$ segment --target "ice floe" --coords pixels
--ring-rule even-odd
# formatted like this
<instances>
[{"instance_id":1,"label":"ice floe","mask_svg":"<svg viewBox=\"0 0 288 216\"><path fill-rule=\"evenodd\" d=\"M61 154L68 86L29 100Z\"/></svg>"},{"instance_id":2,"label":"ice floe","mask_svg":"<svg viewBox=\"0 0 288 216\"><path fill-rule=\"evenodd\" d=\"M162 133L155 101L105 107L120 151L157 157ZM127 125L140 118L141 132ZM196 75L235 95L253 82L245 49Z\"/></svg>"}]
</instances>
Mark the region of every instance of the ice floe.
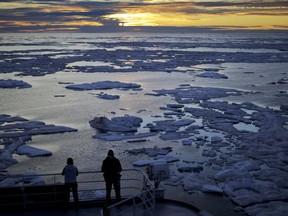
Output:
<instances>
[{"instance_id":1,"label":"ice floe","mask_svg":"<svg viewBox=\"0 0 288 216\"><path fill-rule=\"evenodd\" d=\"M21 117L2 114L0 116L0 137L1 145L4 146L0 151L0 170L4 170L10 166L19 162L13 158L13 154L26 155L30 157L43 156L47 156L52 154L51 152L33 147L26 144L26 142L32 139L32 136L42 134L49 134L71 132L76 132L78 129L70 128L65 126L47 125L43 122L37 121L30 121L27 119Z\"/></svg>"},{"instance_id":2,"label":"ice floe","mask_svg":"<svg viewBox=\"0 0 288 216\"><path fill-rule=\"evenodd\" d=\"M134 116L126 115L127 116L114 117L110 119L109 119L106 117L96 117L92 120L89 122L91 127L92 127L101 131L105 132L109 131L116 132L136 132L137 130L140 126L143 120L142 119L142 118Z\"/></svg>"},{"instance_id":3,"label":"ice floe","mask_svg":"<svg viewBox=\"0 0 288 216\"><path fill-rule=\"evenodd\" d=\"M200 174L196 173L189 173L188 175L183 178L183 182L184 190L191 192L194 190L207 191L211 192L212 191L221 193L222 191L215 183L213 179L210 179L210 178Z\"/></svg>"},{"instance_id":4,"label":"ice floe","mask_svg":"<svg viewBox=\"0 0 288 216\"><path fill-rule=\"evenodd\" d=\"M250 206L245 209L248 214L248 215L253 216L277 216L283 216L287 214L288 210L288 204L287 202L279 201L270 201L272 202L257 204Z\"/></svg>"},{"instance_id":5,"label":"ice floe","mask_svg":"<svg viewBox=\"0 0 288 216\"><path fill-rule=\"evenodd\" d=\"M158 155L165 155L172 151L172 147L166 147L160 148L156 146L153 148L146 148L132 149L126 150L128 153L137 155L143 153L144 153L150 156L150 157Z\"/></svg>"},{"instance_id":6,"label":"ice floe","mask_svg":"<svg viewBox=\"0 0 288 216\"><path fill-rule=\"evenodd\" d=\"M24 88L30 88L33 86L21 80L15 80L9 79L3 80L5 79L0 79L0 88L17 88L21 89Z\"/></svg>"},{"instance_id":7,"label":"ice floe","mask_svg":"<svg viewBox=\"0 0 288 216\"><path fill-rule=\"evenodd\" d=\"M85 83L79 84L75 84L67 85L66 88L68 89L81 91L82 90L99 90L116 89L126 89L124 90L131 89L138 89L142 86L141 85L133 83L124 83L117 81L98 81L100 82Z\"/></svg>"},{"instance_id":8,"label":"ice floe","mask_svg":"<svg viewBox=\"0 0 288 216\"><path fill-rule=\"evenodd\" d=\"M186 86L185 88L177 89L170 89L154 90L154 96L162 96L169 95L174 96L176 101L181 104L190 103L199 103L199 102L204 100L205 101L214 98L218 98L231 96L235 96L244 94L248 94L250 92L245 92L233 89L220 88L204 87L198 87Z\"/></svg>"},{"instance_id":9,"label":"ice floe","mask_svg":"<svg viewBox=\"0 0 288 216\"><path fill-rule=\"evenodd\" d=\"M198 74L195 76L200 77L206 78L221 79L228 79L228 77L226 75L217 73L215 72L203 72L205 73Z\"/></svg>"},{"instance_id":10,"label":"ice floe","mask_svg":"<svg viewBox=\"0 0 288 216\"><path fill-rule=\"evenodd\" d=\"M233 201L239 205L244 207L252 204L273 201L287 200L288 196L288 189L284 188L279 188L275 183L268 181L257 181L251 178L242 178L236 180L227 182L224 184L219 184L224 191L224 193L228 195Z\"/></svg>"},{"instance_id":11,"label":"ice floe","mask_svg":"<svg viewBox=\"0 0 288 216\"><path fill-rule=\"evenodd\" d=\"M129 140L133 140L141 138L144 138L157 135L157 133L156 132L138 133L120 133L122 134L116 133L112 133L108 132L110 133L98 133L92 137L95 138L100 139L108 141L112 141Z\"/></svg>"},{"instance_id":12,"label":"ice floe","mask_svg":"<svg viewBox=\"0 0 288 216\"><path fill-rule=\"evenodd\" d=\"M21 155L26 155L29 157L46 156L49 156L53 154L51 152L46 150L40 149L30 146L26 145L23 145L21 146L17 149L16 154Z\"/></svg>"},{"instance_id":13,"label":"ice floe","mask_svg":"<svg viewBox=\"0 0 288 216\"><path fill-rule=\"evenodd\" d=\"M133 166L137 166L139 167L144 166L148 166L155 163L172 163L180 160L179 158L171 156L161 155L159 155L151 159L141 160L140 160L133 162Z\"/></svg>"},{"instance_id":14,"label":"ice floe","mask_svg":"<svg viewBox=\"0 0 288 216\"><path fill-rule=\"evenodd\" d=\"M101 92L100 94L97 94L97 97L102 99L111 100L115 100L120 98L120 96L118 95L110 95L106 93Z\"/></svg>"}]
</instances>

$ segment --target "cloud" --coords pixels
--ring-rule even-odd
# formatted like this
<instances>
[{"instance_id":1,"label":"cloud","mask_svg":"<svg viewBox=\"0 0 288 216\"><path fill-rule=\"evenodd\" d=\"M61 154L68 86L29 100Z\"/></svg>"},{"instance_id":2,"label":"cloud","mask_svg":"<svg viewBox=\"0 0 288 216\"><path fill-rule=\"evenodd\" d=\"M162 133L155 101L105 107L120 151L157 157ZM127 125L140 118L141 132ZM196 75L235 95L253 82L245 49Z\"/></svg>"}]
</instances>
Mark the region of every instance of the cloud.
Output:
<instances>
[{"instance_id":1,"label":"cloud","mask_svg":"<svg viewBox=\"0 0 288 216\"><path fill-rule=\"evenodd\" d=\"M68 29L70 24L72 29L87 29L87 27L104 26L117 26L121 23L126 22L136 23L140 25L162 25L167 18L172 26L173 15L178 22L173 25L180 26L183 19L183 26L189 25L194 26L192 20L199 19L198 16L211 15L225 16L238 14L242 16L254 15L259 17L264 16L288 16L288 1L264 0L239 0L235 1L227 0L212 0L208 1L196 0L183 0L179 1L167 0L131 0L121 1L111 0L109 1L95 0L19 0L2 0L0 3L0 32L2 32L20 29L36 29L38 24L43 29L53 29L61 26Z\"/></svg>"}]
</instances>

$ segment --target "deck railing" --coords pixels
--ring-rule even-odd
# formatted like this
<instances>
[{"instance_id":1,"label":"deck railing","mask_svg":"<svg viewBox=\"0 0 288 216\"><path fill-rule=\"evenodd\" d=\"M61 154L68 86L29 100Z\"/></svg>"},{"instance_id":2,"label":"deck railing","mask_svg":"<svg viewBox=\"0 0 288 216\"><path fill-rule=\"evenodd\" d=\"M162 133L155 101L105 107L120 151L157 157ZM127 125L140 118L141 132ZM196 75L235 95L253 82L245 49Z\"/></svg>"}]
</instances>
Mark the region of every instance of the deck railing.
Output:
<instances>
[{"instance_id":1,"label":"deck railing","mask_svg":"<svg viewBox=\"0 0 288 216\"><path fill-rule=\"evenodd\" d=\"M122 215L129 216L139 216L144 215L146 216L151 215L151 216L155 215L155 188L150 188L147 184L146 186L142 191L142 192L131 197L129 197L119 202L112 205L108 206L107 210L109 216L118 216ZM105 213L101 215L105 216Z\"/></svg>"},{"instance_id":2,"label":"deck railing","mask_svg":"<svg viewBox=\"0 0 288 216\"><path fill-rule=\"evenodd\" d=\"M33 205L45 205L47 206L55 204L60 204L64 202L64 177L58 173L53 174L23 175L0 175L0 208L5 207L16 207L26 208ZM117 215L113 209L118 206L131 202L136 216L136 209L141 204L146 211L153 211L154 205L154 186L145 173L137 169L126 169L122 171L121 184L121 196L124 198L121 202L108 207L110 211L110 215ZM104 201L106 196L105 183L102 172L98 171L89 171L87 172L80 172L77 178L79 198L80 202L102 200ZM112 189L112 198L115 197L115 193ZM72 195L70 201L73 201Z\"/></svg>"}]
</instances>

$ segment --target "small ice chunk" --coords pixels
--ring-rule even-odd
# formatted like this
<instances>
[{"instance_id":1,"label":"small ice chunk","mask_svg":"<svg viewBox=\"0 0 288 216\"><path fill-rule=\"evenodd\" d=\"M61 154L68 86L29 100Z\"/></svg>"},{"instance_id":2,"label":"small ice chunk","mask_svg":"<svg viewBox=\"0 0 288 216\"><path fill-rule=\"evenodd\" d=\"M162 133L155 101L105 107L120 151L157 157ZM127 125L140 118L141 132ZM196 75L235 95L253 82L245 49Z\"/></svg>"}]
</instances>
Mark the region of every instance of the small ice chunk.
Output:
<instances>
[{"instance_id":1,"label":"small ice chunk","mask_svg":"<svg viewBox=\"0 0 288 216\"><path fill-rule=\"evenodd\" d=\"M215 185L206 184L202 186L202 190L203 192L216 193L221 193L222 195L223 191L223 190L219 188L219 187Z\"/></svg>"},{"instance_id":2,"label":"small ice chunk","mask_svg":"<svg viewBox=\"0 0 288 216\"><path fill-rule=\"evenodd\" d=\"M120 96L118 95L110 95L102 92L99 94L97 94L97 97L101 99L112 100L116 100L120 98Z\"/></svg>"},{"instance_id":3,"label":"small ice chunk","mask_svg":"<svg viewBox=\"0 0 288 216\"><path fill-rule=\"evenodd\" d=\"M203 72L205 73L198 74L195 76L200 77L206 78L219 79L228 79L228 77L226 75L217 73L215 72Z\"/></svg>"},{"instance_id":4,"label":"small ice chunk","mask_svg":"<svg viewBox=\"0 0 288 216\"><path fill-rule=\"evenodd\" d=\"M212 136L211 139L211 143L219 142L223 141L222 137L218 136Z\"/></svg>"}]
</instances>

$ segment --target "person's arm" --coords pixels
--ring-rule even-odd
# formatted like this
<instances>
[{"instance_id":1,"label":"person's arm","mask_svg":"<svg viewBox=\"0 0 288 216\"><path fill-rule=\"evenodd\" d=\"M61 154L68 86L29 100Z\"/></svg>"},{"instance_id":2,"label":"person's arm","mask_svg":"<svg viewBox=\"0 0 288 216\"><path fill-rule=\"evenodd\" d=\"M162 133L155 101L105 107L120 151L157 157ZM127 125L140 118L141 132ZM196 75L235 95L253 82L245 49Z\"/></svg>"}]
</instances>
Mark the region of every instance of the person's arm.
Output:
<instances>
[{"instance_id":1,"label":"person's arm","mask_svg":"<svg viewBox=\"0 0 288 216\"><path fill-rule=\"evenodd\" d=\"M76 169L76 176L78 176L79 172L77 166Z\"/></svg>"},{"instance_id":2,"label":"person's arm","mask_svg":"<svg viewBox=\"0 0 288 216\"><path fill-rule=\"evenodd\" d=\"M105 170L105 162L103 161L101 168L101 172L103 172L104 174Z\"/></svg>"},{"instance_id":3,"label":"person's arm","mask_svg":"<svg viewBox=\"0 0 288 216\"><path fill-rule=\"evenodd\" d=\"M120 173L122 171L122 167L120 161L118 159L118 172Z\"/></svg>"},{"instance_id":4,"label":"person's arm","mask_svg":"<svg viewBox=\"0 0 288 216\"><path fill-rule=\"evenodd\" d=\"M65 167L64 167L61 174L64 175L65 173Z\"/></svg>"}]
</instances>

